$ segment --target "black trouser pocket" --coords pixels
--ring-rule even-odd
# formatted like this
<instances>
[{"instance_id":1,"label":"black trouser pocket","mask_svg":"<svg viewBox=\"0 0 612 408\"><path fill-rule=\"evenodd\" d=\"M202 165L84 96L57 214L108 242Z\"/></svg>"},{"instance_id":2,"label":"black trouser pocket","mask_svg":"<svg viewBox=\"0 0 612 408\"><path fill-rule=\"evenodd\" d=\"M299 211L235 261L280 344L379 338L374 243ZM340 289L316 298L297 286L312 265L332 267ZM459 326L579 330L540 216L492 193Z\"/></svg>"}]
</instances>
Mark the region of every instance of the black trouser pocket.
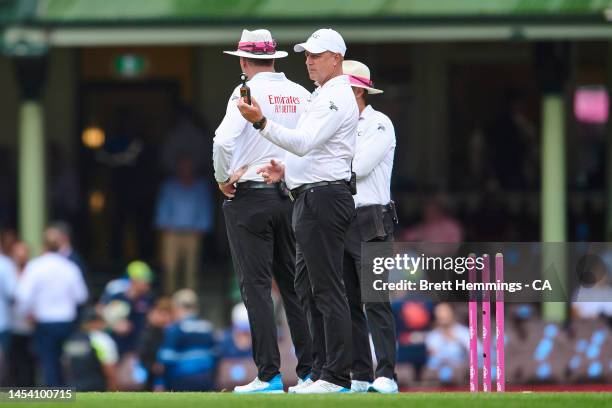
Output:
<instances>
[{"instance_id":1,"label":"black trouser pocket","mask_svg":"<svg viewBox=\"0 0 612 408\"><path fill-rule=\"evenodd\" d=\"M376 239L382 239L386 237L388 233L385 229L384 220L383 206L379 205L371 205L369 206L361 207L357 208L357 220L362 240L362 241L367 242Z\"/></svg>"}]
</instances>

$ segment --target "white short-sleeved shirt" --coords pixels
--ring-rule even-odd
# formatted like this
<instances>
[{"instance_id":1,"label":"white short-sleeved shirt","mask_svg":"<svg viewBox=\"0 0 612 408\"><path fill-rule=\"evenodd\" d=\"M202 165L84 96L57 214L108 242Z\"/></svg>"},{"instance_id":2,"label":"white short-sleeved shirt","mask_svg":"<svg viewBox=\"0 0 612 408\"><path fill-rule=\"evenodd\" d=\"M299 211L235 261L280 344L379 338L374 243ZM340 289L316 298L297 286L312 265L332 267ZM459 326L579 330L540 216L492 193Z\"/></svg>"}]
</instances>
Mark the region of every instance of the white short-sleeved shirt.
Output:
<instances>
[{"instance_id":1,"label":"white short-sleeved shirt","mask_svg":"<svg viewBox=\"0 0 612 408\"><path fill-rule=\"evenodd\" d=\"M353 161L353 169L357 177L357 193L354 198L356 207L379 204L384 206L390 202L390 187L396 143L396 139L393 125L390 119L384 114L373 109L369 104L362 112L358 120L357 129L356 151Z\"/></svg>"},{"instance_id":2,"label":"white short-sleeved shirt","mask_svg":"<svg viewBox=\"0 0 612 408\"><path fill-rule=\"evenodd\" d=\"M260 137L257 130L253 128L252 124L245 120L237 107L237 102L240 96L240 86L236 86L228 102L225 116L215 133L213 148L213 160L215 172L215 179L219 182L225 182L231 175L235 171L244 165L250 166L245 174L241 177L240 182L247 181L263 181L263 177L255 172L259 167L269 164L271 159L282 161L285 156L285 151L272 143ZM253 76L247 83L251 91L251 96L255 98L262 110L263 115L287 128L295 128L310 96L309 92L301 86L287 79L283 73L269 72L260 72Z\"/></svg>"},{"instance_id":3,"label":"white short-sleeved shirt","mask_svg":"<svg viewBox=\"0 0 612 408\"><path fill-rule=\"evenodd\" d=\"M77 306L87 300L88 292L80 270L73 262L56 253L47 253L30 261L26 266L22 276L17 285L16 294L17 308L20 315L32 314L37 322L43 323L70 322L76 318Z\"/></svg>"},{"instance_id":4,"label":"white short-sleeved shirt","mask_svg":"<svg viewBox=\"0 0 612 408\"><path fill-rule=\"evenodd\" d=\"M340 75L328 81L313 92L309 102L295 129L290 129L269 118L265 127L261 132L262 136L290 153L285 158L285 179L289 188L293 189L305 184L323 181L349 180L351 163L355 150L356 128L359 115L358 107L347 76Z\"/></svg>"}]
</instances>

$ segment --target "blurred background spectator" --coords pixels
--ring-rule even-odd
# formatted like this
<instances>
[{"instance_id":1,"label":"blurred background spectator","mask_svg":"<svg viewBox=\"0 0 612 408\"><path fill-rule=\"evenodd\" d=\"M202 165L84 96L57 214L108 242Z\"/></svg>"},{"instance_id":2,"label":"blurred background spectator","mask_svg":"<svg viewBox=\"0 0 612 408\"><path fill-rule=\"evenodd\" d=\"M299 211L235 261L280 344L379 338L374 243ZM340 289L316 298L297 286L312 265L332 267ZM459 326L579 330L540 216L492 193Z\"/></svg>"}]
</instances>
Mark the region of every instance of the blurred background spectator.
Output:
<instances>
[{"instance_id":1,"label":"blurred background spectator","mask_svg":"<svg viewBox=\"0 0 612 408\"><path fill-rule=\"evenodd\" d=\"M46 386L64 386L64 380L60 360L63 343L68 338L75 327L75 322L77 315L77 307L87 300L88 292L81 273L76 265L59 254L62 241L61 236L57 230L50 228L45 231L44 238L45 253L28 263L18 283L16 297L18 314L22 316L29 316L35 323L34 340L37 354L42 365Z\"/></svg>"},{"instance_id":2,"label":"blurred background spectator","mask_svg":"<svg viewBox=\"0 0 612 408\"><path fill-rule=\"evenodd\" d=\"M441 303L435 306L434 313L435 322L434 329L427 334L425 341L428 353L427 372L424 377L431 379L436 379L445 384L455 383L456 384L465 382L465 379L468 374L469 329L456 321L454 311L451 305L447 303Z\"/></svg>"},{"instance_id":3,"label":"blurred background spectator","mask_svg":"<svg viewBox=\"0 0 612 408\"><path fill-rule=\"evenodd\" d=\"M83 257L79 254L73 246L72 241L73 232L71 227L67 222L61 221L56 221L51 224L49 228L55 230L59 236L60 244L60 248L59 253L64 256L78 266L86 283L89 285L91 278L87 276L87 271Z\"/></svg>"},{"instance_id":4,"label":"blurred background spectator","mask_svg":"<svg viewBox=\"0 0 612 408\"><path fill-rule=\"evenodd\" d=\"M29 316L20 314L15 304L13 304L12 309L11 332L11 350L8 363L9 365L8 386L19 387L33 387L35 384L35 372L36 364L33 341L34 325ZM12 247L11 256L16 266L17 278L19 280L23 278L26 265L29 261L30 255L28 246L23 241L17 241Z\"/></svg>"},{"instance_id":5,"label":"blurred background spectator","mask_svg":"<svg viewBox=\"0 0 612 408\"><path fill-rule=\"evenodd\" d=\"M67 383L75 387L77 391L118 391L117 371L119 358L118 350L115 341L105 332L107 325L103 318L97 313L95 308L91 307L85 310L82 316L80 328L75 331L66 341L63 348L63 358L67 376Z\"/></svg>"},{"instance_id":6,"label":"blurred background spectator","mask_svg":"<svg viewBox=\"0 0 612 408\"><path fill-rule=\"evenodd\" d=\"M6 362L8 361L10 354L9 350L11 339L11 308L15 292L17 282L16 269L12 259L0 252L0 384L4 384Z\"/></svg>"},{"instance_id":7,"label":"blurred background spectator","mask_svg":"<svg viewBox=\"0 0 612 408\"><path fill-rule=\"evenodd\" d=\"M199 261L201 244L203 235L211 231L213 222L212 195L210 183L197 175L195 165L191 158L187 156L179 156L176 163L176 176L165 181L162 185L157 202L155 226L161 231L161 257L164 268L163 288L166 294L173 293L179 283L180 271L183 272L185 286L194 289L198 289Z\"/></svg>"},{"instance_id":8,"label":"blurred background spectator","mask_svg":"<svg viewBox=\"0 0 612 408\"><path fill-rule=\"evenodd\" d=\"M398 348L397 360L398 362L398 371L405 370L407 365L411 370L409 375L412 380L422 380L422 371L427 361L428 356L425 341L427 333L431 330L433 318L432 312L433 308L433 304L429 302L414 300L407 297L402 299L398 299L392 302L392 308L394 315L397 334Z\"/></svg>"},{"instance_id":9,"label":"blurred background spectator","mask_svg":"<svg viewBox=\"0 0 612 408\"><path fill-rule=\"evenodd\" d=\"M409 242L449 243L460 243L463 239L463 235L462 228L459 222L448 214L447 210L445 210L442 198L438 197L427 200L423 208L422 222L413 227L408 228L401 232L401 240Z\"/></svg>"},{"instance_id":10,"label":"blurred background spectator","mask_svg":"<svg viewBox=\"0 0 612 408\"><path fill-rule=\"evenodd\" d=\"M159 377L162 373L161 368L157 362L157 355L163 341L166 328L173 322L172 304L170 298L165 296L157 299L154 306L149 312L147 316L147 324L139 340L138 349L138 359L147 373L146 390L153 390L154 381L154 377Z\"/></svg>"},{"instance_id":11,"label":"blurred background spectator","mask_svg":"<svg viewBox=\"0 0 612 408\"><path fill-rule=\"evenodd\" d=\"M242 384L247 380L254 378L257 374L257 369L252 359L252 342L248 317L248 313L244 303L238 303L233 307L231 315L232 326L222 332L219 347L219 355L221 360L219 365L217 379L217 385L218 389L233 389L234 386Z\"/></svg>"},{"instance_id":12,"label":"blurred background spectator","mask_svg":"<svg viewBox=\"0 0 612 408\"><path fill-rule=\"evenodd\" d=\"M156 384L166 390L175 391L209 391L214 389L215 372L217 360L216 347L212 323L198 318L198 297L192 289L183 289L176 292L172 298L174 321L165 331L163 342L158 353L158 360L161 370L161 384Z\"/></svg>"},{"instance_id":13,"label":"blurred background spectator","mask_svg":"<svg viewBox=\"0 0 612 408\"><path fill-rule=\"evenodd\" d=\"M0 230L0 253L6 254L10 254L13 246L18 240L17 234L14 229L9 228Z\"/></svg>"},{"instance_id":14,"label":"blurred background spectator","mask_svg":"<svg viewBox=\"0 0 612 408\"><path fill-rule=\"evenodd\" d=\"M120 356L131 363L141 334L145 326L147 315L153 304L153 295L151 291L151 283L153 279L153 271L145 262L136 260L129 263L126 268L126 277L112 282L107 286L107 290L101 299L106 320L110 323L113 338L117 344ZM131 353L130 357L125 355Z\"/></svg>"}]
</instances>

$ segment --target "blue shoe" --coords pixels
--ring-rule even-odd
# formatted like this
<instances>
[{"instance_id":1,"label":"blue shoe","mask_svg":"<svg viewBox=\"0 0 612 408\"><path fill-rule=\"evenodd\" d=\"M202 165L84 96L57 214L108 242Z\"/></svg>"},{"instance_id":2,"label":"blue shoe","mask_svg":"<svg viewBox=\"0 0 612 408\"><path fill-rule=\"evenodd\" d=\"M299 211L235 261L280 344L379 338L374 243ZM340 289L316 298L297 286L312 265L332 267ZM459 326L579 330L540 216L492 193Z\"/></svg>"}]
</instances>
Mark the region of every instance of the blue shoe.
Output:
<instances>
[{"instance_id":1,"label":"blue shoe","mask_svg":"<svg viewBox=\"0 0 612 408\"><path fill-rule=\"evenodd\" d=\"M280 373L268 382L261 381L257 376L251 383L244 385L235 387L234 390L235 393L284 393L283 385L282 380L282 376Z\"/></svg>"}]
</instances>

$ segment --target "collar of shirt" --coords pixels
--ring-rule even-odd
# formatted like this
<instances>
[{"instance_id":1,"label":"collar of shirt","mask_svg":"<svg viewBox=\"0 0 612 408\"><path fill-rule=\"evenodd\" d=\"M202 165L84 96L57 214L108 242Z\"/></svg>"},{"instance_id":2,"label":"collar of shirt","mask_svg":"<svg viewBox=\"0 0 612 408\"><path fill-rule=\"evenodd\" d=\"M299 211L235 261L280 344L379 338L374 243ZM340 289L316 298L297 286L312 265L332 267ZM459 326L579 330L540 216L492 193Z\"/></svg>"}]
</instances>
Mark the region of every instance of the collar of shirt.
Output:
<instances>
[{"instance_id":1,"label":"collar of shirt","mask_svg":"<svg viewBox=\"0 0 612 408\"><path fill-rule=\"evenodd\" d=\"M264 80L277 80L275 81L285 80L285 74L282 72L260 72L251 77L249 81L249 82L253 81Z\"/></svg>"},{"instance_id":2,"label":"collar of shirt","mask_svg":"<svg viewBox=\"0 0 612 408\"><path fill-rule=\"evenodd\" d=\"M319 86L318 90L333 87L339 85L345 84L349 84L350 86L349 77L346 75L339 75L327 81L324 85L320 86Z\"/></svg>"},{"instance_id":3,"label":"collar of shirt","mask_svg":"<svg viewBox=\"0 0 612 408\"><path fill-rule=\"evenodd\" d=\"M367 105L361 113L359 119L360 120L364 120L366 119L375 112L371 105Z\"/></svg>"}]
</instances>

